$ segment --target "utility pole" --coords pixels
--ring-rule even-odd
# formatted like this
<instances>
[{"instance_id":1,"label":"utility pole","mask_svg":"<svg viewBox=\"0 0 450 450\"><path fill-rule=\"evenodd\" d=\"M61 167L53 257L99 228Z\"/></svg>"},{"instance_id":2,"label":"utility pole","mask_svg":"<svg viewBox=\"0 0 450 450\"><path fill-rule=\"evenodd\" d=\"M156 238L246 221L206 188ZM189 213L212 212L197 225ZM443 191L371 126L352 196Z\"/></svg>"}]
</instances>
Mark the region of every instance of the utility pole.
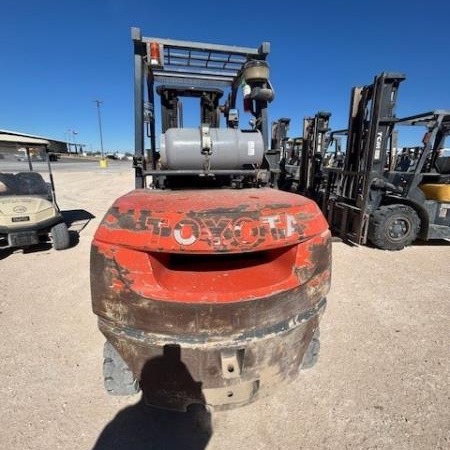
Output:
<instances>
[{"instance_id":1,"label":"utility pole","mask_svg":"<svg viewBox=\"0 0 450 450\"><path fill-rule=\"evenodd\" d=\"M101 159L105 158L104 157L103 141L102 132L101 116L100 105L104 102L99 100L94 100L95 104L96 102L98 117L99 131L100 135L101 151Z\"/></svg>"},{"instance_id":2,"label":"utility pole","mask_svg":"<svg viewBox=\"0 0 450 450\"><path fill-rule=\"evenodd\" d=\"M69 141L70 137L68 129L66 132L65 130L64 136L65 134L66 145L67 153L70 153L70 148Z\"/></svg>"},{"instance_id":3,"label":"utility pole","mask_svg":"<svg viewBox=\"0 0 450 450\"><path fill-rule=\"evenodd\" d=\"M75 149L75 153L78 154L78 150L75 138L75 135L79 134L78 133L78 132L74 130L70 130L72 131L72 141Z\"/></svg>"}]
</instances>

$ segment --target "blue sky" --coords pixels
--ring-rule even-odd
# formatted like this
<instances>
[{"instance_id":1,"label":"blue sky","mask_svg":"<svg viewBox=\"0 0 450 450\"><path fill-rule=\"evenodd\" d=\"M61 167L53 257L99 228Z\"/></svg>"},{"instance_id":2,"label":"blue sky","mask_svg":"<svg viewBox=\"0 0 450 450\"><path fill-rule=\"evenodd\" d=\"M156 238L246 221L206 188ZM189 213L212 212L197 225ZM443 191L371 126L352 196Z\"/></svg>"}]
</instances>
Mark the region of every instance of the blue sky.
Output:
<instances>
[{"instance_id":1,"label":"blue sky","mask_svg":"<svg viewBox=\"0 0 450 450\"><path fill-rule=\"evenodd\" d=\"M0 39L1 68L0 73L0 127L62 139L68 129L78 130L77 139L95 150L100 147L94 99L101 98L105 150L133 150L133 103L131 26L139 26L146 35L256 47L263 41L271 41L271 79L276 91L276 98L271 107L270 118L291 117L291 136L300 134L302 118L319 110L332 111L331 126L336 129L346 127L351 86L371 83L375 74L384 71L404 72L408 77L400 89L397 113L402 116L440 108L450 109L450 33L448 22L450 7L448 0L422 1L363 0L304 2L291 0L248 2L229 0L224 1L94 0L3 0Z\"/></svg>"}]
</instances>

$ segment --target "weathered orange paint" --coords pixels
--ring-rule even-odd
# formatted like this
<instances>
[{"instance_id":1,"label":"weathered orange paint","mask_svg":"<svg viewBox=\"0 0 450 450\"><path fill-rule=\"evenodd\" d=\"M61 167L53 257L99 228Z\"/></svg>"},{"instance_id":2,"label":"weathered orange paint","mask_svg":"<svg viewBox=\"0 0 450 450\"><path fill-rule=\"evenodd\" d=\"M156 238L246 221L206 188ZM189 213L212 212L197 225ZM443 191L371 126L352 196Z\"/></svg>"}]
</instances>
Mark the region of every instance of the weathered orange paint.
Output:
<instances>
[{"instance_id":1,"label":"weathered orange paint","mask_svg":"<svg viewBox=\"0 0 450 450\"><path fill-rule=\"evenodd\" d=\"M93 245L112 262L121 277L114 276L114 290L126 288L140 296L162 301L198 303L227 303L247 301L292 289L311 279L319 262L313 249L327 247L330 237L326 222L316 204L307 198L270 189L195 191L190 192L135 190L118 199L109 210L95 235ZM329 251L325 251L324 257L328 265Z\"/></svg>"},{"instance_id":2,"label":"weathered orange paint","mask_svg":"<svg viewBox=\"0 0 450 450\"><path fill-rule=\"evenodd\" d=\"M242 190L168 191L135 190L118 199L109 210L95 236L96 241L113 243L117 245L146 251L166 253L231 253L252 252L290 246L319 234L327 229L326 221L315 203L303 197L271 189L250 189Z\"/></svg>"}]
</instances>

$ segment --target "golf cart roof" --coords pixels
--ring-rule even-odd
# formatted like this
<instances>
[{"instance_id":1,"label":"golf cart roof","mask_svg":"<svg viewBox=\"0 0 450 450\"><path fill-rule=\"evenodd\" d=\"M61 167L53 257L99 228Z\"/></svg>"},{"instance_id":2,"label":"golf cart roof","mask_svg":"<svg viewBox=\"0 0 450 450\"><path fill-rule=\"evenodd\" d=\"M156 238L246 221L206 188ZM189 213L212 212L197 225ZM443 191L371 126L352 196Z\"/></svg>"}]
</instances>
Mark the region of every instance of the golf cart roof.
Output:
<instances>
[{"instance_id":1,"label":"golf cart roof","mask_svg":"<svg viewBox=\"0 0 450 450\"><path fill-rule=\"evenodd\" d=\"M30 137L24 136L13 135L11 134L0 133L0 141L20 144L27 145L48 145L50 144L48 140Z\"/></svg>"}]
</instances>

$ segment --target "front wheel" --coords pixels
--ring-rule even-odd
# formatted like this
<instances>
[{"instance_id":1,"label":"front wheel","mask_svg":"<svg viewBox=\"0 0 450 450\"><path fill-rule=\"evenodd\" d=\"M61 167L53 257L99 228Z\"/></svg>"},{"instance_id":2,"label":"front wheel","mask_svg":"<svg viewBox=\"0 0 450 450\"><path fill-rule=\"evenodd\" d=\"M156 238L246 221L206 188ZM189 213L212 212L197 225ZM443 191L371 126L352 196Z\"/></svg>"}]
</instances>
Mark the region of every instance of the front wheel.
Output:
<instances>
[{"instance_id":1,"label":"front wheel","mask_svg":"<svg viewBox=\"0 0 450 450\"><path fill-rule=\"evenodd\" d=\"M70 244L70 237L69 232L65 223L63 222L57 224L52 227L50 232L55 250L63 250L69 248Z\"/></svg>"},{"instance_id":2,"label":"front wheel","mask_svg":"<svg viewBox=\"0 0 450 450\"><path fill-rule=\"evenodd\" d=\"M406 205L398 204L396 205L390 205L382 206L371 215L369 225L369 232L368 237L371 242L377 247L384 250L400 250L409 245L417 238L420 228L420 220L414 209Z\"/></svg>"}]
</instances>

